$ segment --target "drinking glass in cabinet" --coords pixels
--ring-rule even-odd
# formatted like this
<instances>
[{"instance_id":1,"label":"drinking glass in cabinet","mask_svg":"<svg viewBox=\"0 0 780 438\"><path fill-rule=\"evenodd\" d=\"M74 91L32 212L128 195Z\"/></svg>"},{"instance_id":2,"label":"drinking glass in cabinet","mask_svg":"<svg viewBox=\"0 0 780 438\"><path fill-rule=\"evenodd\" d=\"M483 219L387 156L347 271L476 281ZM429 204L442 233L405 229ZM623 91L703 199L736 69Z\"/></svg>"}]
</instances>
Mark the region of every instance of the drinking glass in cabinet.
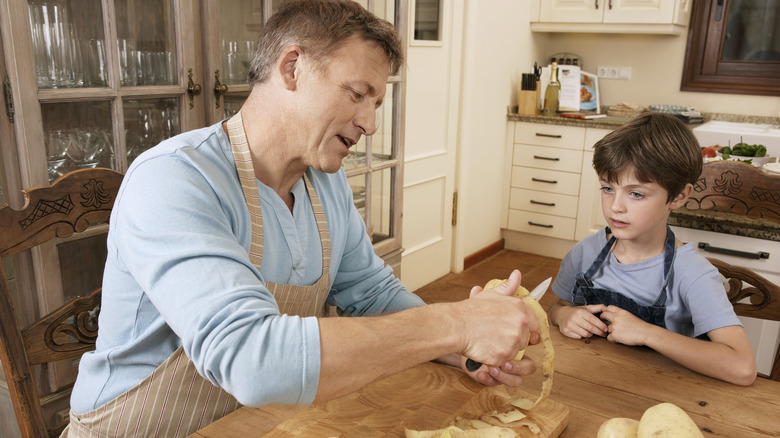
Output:
<instances>
[{"instance_id":1,"label":"drinking glass in cabinet","mask_svg":"<svg viewBox=\"0 0 780 438\"><path fill-rule=\"evenodd\" d=\"M126 150L128 164L132 162L140 153L181 132L179 120L179 109L176 97L162 99L129 99L124 102Z\"/></svg>"},{"instance_id":2,"label":"drinking glass in cabinet","mask_svg":"<svg viewBox=\"0 0 780 438\"><path fill-rule=\"evenodd\" d=\"M245 101L247 96L243 95L227 95L223 97L224 113L224 117L229 118L236 114L238 112Z\"/></svg>"},{"instance_id":3,"label":"drinking glass in cabinet","mask_svg":"<svg viewBox=\"0 0 780 438\"><path fill-rule=\"evenodd\" d=\"M104 31L102 24L102 8L100 0L82 0L77 14L74 11L70 1L60 1L51 0L28 2L29 20L38 87L47 88L100 87L107 86L107 74Z\"/></svg>"},{"instance_id":4,"label":"drinking glass in cabinet","mask_svg":"<svg viewBox=\"0 0 780 438\"><path fill-rule=\"evenodd\" d=\"M173 1L123 0L114 0L117 28L117 48L120 86L174 85L178 83Z\"/></svg>"},{"instance_id":5,"label":"drinking glass in cabinet","mask_svg":"<svg viewBox=\"0 0 780 438\"><path fill-rule=\"evenodd\" d=\"M231 84L248 82L249 69L254 54L255 46L255 42L246 40L238 41L234 41L222 40L222 58L223 78L225 82Z\"/></svg>"},{"instance_id":6,"label":"drinking glass in cabinet","mask_svg":"<svg viewBox=\"0 0 780 438\"><path fill-rule=\"evenodd\" d=\"M96 127L85 128L53 129L47 132L46 141L48 173L50 182L70 171L83 168L106 167L113 168L113 143L110 132L105 129Z\"/></svg>"}]
</instances>

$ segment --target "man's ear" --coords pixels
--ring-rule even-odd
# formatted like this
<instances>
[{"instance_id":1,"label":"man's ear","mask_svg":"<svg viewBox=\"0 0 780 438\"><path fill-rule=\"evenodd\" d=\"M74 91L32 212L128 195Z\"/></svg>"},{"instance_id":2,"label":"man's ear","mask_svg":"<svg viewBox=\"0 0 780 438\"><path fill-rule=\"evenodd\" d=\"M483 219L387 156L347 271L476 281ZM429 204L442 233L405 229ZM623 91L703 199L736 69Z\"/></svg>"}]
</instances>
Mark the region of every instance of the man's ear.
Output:
<instances>
[{"instance_id":1,"label":"man's ear","mask_svg":"<svg viewBox=\"0 0 780 438\"><path fill-rule=\"evenodd\" d=\"M302 51L300 47L296 45L292 45L284 48L277 61L276 67L285 86L289 90L295 90L301 71L301 58Z\"/></svg>"},{"instance_id":2,"label":"man's ear","mask_svg":"<svg viewBox=\"0 0 780 438\"><path fill-rule=\"evenodd\" d=\"M691 194L693 189L693 185L691 183L687 183L683 189L672 201L670 205L672 209L676 209L682 207L686 202L688 198Z\"/></svg>"}]
</instances>

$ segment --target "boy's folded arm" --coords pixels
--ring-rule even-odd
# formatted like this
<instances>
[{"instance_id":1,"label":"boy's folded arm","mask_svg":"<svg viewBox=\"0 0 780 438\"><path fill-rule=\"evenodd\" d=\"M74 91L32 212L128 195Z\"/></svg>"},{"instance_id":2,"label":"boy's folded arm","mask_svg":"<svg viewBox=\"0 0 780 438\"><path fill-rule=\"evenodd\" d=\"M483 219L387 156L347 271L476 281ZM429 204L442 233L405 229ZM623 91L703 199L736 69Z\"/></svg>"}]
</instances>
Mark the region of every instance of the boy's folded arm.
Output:
<instances>
[{"instance_id":1,"label":"boy's folded arm","mask_svg":"<svg viewBox=\"0 0 780 438\"><path fill-rule=\"evenodd\" d=\"M757 374L757 367L751 345L743 327L734 325L713 330L708 333L710 341L700 340L675 333L657 326L652 336L648 337L647 346L688 368L699 373L731 383L743 386L747 386L753 383Z\"/></svg>"}]
</instances>

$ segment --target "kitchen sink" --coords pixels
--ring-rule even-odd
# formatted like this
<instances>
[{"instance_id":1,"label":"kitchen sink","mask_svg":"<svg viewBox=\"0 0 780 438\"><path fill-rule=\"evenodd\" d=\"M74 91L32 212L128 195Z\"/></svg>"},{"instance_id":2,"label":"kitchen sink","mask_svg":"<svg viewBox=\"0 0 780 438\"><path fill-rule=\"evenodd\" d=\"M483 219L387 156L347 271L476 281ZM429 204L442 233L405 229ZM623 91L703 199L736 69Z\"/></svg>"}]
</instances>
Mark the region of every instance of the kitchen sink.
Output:
<instances>
[{"instance_id":1,"label":"kitchen sink","mask_svg":"<svg viewBox=\"0 0 780 438\"><path fill-rule=\"evenodd\" d=\"M732 146L741 141L750 144L763 144L767 149L767 155L774 156L780 156L780 125L740 123L721 121L711 121L694 128L693 132L702 147L715 145L726 146Z\"/></svg>"}]
</instances>

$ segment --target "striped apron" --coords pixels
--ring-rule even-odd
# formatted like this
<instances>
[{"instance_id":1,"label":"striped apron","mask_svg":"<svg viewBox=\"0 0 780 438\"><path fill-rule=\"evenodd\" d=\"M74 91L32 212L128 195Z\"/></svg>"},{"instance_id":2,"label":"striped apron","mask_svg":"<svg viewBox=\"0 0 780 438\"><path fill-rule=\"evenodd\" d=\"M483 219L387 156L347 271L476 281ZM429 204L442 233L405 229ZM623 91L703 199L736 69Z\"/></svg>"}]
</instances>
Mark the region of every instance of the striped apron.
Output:
<instances>
[{"instance_id":1,"label":"striped apron","mask_svg":"<svg viewBox=\"0 0 780 438\"><path fill-rule=\"evenodd\" d=\"M98 438L119 437L184 437L215 421L240 407L236 399L198 374L193 363L184 353L183 346L179 348L153 372L137 385L105 405L82 415L70 412L70 423L60 436L69 438L94 437ZM304 181L309 194L321 241L323 262L321 278L311 286L288 285L266 282L266 286L275 298L282 314L322 317L326 315L326 300L330 287L330 238L324 211L308 178L304 174ZM240 112L228 121L227 127L239 178L252 221L252 235L249 254L250 259L259 271L262 259L263 239L263 224L256 178Z\"/></svg>"}]
</instances>

